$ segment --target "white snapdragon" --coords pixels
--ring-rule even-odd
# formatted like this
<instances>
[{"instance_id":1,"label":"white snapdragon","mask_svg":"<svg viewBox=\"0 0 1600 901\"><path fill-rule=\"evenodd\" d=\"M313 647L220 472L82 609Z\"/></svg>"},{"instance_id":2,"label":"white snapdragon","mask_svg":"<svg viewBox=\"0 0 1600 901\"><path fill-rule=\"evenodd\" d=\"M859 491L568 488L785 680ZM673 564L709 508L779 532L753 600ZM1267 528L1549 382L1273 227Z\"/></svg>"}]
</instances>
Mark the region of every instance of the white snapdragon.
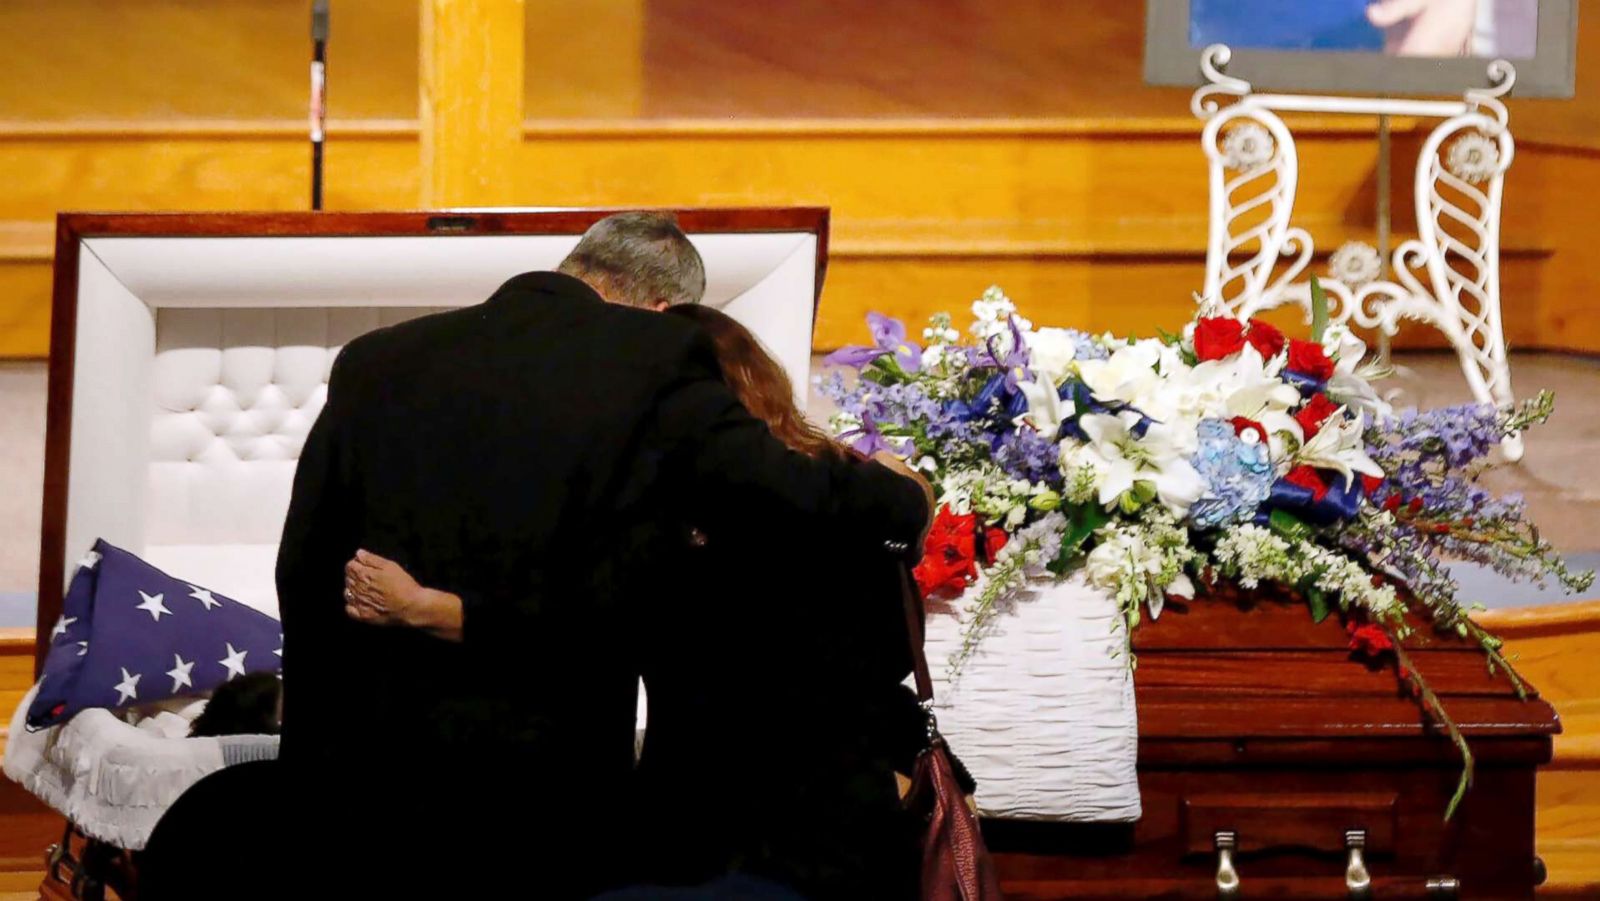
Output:
<instances>
[{"instance_id":1,"label":"white snapdragon","mask_svg":"<svg viewBox=\"0 0 1600 901\"><path fill-rule=\"evenodd\" d=\"M1114 595L1130 626L1136 625L1140 604L1149 607L1152 618L1158 618L1168 595L1190 598L1194 596L1194 586L1185 569L1197 556L1189 545L1187 531L1172 518L1158 516L1139 522L1126 522L1105 527L1098 534L1098 543L1085 560L1085 571L1090 583Z\"/></svg>"},{"instance_id":2,"label":"white snapdragon","mask_svg":"<svg viewBox=\"0 0 1600 901\"><path fill-rule=\"evenodd\" d=\"M1268 529L1253 525L1242 525L1227 531L1218 541L1213 552L1214 559L1231 573L1241 587L1251 591L1264 582L1273 582L1287 586L1310 587L1338 596L1343 607L1357 606L1380 616L1395 616L1401 611L1401 602L1392 584L1374 585L1371 573L1357 561L1345 555L1312 543L1292 541Z\"/></svg>"},{"instance_id":3,"label":"white snapdragon","mask_svg":"<svg viewBox=\"0 0 1600 901\"><path fill-rule=\"evenodd\" d=\"M970 329L972 334L984 343L995 337L1002 351L1011 351L1011 328L1014 319L1017 328L1025 332L1032 329L1032 322L1017 315L1017 308L998 286L991 286L972 306L974 321Z\"/></svg>"},{"instance_id":4,"label":"white snapdragon","mask_svg":"<svg viewBox=\"0 0 1600 901\"><path fill-rule=\"evenodd\" d=\"M1008 476L995 466L988 465L980 467L953 471L939 482L940 502L959 515L978 513L989 521L1008 530L1014 529L1025 521L1029 511L1029 502L1042 491L1042 486Z\"/></svg>"}]
</instances>

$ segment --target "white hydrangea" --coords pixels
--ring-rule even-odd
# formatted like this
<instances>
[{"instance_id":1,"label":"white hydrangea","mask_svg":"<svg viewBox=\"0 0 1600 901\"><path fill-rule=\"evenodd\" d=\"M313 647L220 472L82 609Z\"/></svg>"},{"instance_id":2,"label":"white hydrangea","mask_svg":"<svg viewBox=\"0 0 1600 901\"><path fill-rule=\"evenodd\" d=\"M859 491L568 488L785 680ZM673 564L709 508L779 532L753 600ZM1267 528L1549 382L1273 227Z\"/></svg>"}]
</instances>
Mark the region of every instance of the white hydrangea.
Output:
<instances>
[{"instance_id":1,"label":"white hydrangea","mask_svg":"<svg viewBox=\"0 0 1600 901\"><path fill-rule=\"evenodd\" d=\"M1058 384L1069 372L1077 351L1077 338L1071 330L1058 328L1042 328L1024 335L1030 354L1030 367L1053 385Z\"/></svg>"}]
</instances>

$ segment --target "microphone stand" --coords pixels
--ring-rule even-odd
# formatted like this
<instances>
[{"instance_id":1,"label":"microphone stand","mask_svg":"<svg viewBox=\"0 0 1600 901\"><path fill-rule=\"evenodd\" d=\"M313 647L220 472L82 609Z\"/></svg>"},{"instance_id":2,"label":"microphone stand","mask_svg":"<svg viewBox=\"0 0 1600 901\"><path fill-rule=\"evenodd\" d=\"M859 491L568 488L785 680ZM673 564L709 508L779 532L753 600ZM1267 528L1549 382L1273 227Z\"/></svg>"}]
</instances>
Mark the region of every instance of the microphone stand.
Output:
<instances>
[{"instance_id":1,"label":"microphone stand","mask_svg":"<svg viewBox=\"0 0 1600 901\"><path fill-rule=\"evenodd\" d=\"M322 210L326 100L326 51L329 32L329 0L313 0L312 23L313 58L311 63L310 108L310 134L312 158L311 210Z\"/></svg>"}]
</instances>

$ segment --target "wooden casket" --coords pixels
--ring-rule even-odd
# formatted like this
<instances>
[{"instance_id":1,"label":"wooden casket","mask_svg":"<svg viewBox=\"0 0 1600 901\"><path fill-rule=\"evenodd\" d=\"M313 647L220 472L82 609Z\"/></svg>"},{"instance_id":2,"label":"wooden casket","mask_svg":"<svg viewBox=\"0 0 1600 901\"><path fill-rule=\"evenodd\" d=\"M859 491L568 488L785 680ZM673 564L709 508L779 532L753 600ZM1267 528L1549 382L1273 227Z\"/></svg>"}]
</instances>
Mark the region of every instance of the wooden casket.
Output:
<instances>
[{"instance_id":1,"label":"wooden casket","mask_svg":"<svg viewBox=\"0 0 1600 901\"><path fill-rule=\"evenodd\" d=\"M1551 736L1561 730L1555 711L1529 688L1522 701L1504 675L1490 676L1482 650L1452 635L1418 634L1405 648L1470 743L1477 764L1474 785L1450 822L1443 820L1463 763L1444 729L1423 715L1420 702L1400 689L1392 661L1379 666L1353 658L1337 615L1314 624L1303 601L1262 592L1246 596L1217 594L1167 608L1158 621L1145 621L1134 634L1142 819L1131 825L1066 825L990 821L985 827L1010 899L1122 898L1399 899L1530 899L1544 874L1534 850L1535 770L1551 758Z\"/></svg>"}]
</instances>

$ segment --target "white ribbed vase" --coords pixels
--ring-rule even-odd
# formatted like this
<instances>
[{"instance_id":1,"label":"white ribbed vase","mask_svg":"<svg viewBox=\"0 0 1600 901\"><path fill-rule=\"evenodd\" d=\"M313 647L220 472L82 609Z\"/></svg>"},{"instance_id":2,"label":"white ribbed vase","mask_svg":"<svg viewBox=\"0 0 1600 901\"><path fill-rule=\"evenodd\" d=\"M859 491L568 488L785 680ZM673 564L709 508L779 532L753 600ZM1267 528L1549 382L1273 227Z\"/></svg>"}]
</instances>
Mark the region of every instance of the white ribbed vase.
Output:
<instances>
[{"instance_id":1,"label":"white ribbed vase","mask_svg":"<svg viewBox=\"0 0 1600 901\"><path fill-rule=\"evenodd\" d=\"M927 620L926 654L934 678L935 708L941 731L978 781L977 801L982 815L1027 820L1086 822L1127 822L1137 820L1141 813L1136 770L1138 733L1133 679L1122 651L1125 645L1113 596L1089 586L1080 572L1065 580L1039 582L1006 606L953 683L948 660L961 647L962 624L951 614L931 613Z\"/></svg>"}]
</instances>

